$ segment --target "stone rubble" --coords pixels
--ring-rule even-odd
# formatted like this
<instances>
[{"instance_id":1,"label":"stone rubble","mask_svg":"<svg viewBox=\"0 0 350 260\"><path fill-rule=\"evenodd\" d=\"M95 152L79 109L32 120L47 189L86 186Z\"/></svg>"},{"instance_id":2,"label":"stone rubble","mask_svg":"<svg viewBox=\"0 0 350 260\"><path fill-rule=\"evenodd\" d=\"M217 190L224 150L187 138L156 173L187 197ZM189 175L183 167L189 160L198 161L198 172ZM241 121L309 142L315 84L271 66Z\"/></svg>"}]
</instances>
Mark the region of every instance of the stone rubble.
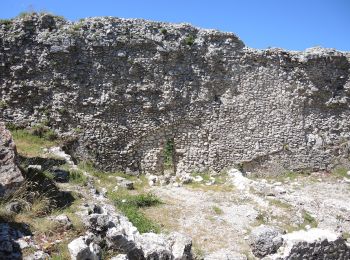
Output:
<instances>
[{"instance_id":1,"label":"stone rubble","mask_svg":"<svg viewBox=\"0 0 350 260\"><path fill-rule=\"evenodd\" d=\"M283 243L276 254L270 255L264 258L266 260L270 260L305 259L314 259L345 260L350 259L350 246L339 234L326 230L317 228L313 228L307 231L301 230L286 234L282 236L283 240Z\"/></svg>"}]
</instances>

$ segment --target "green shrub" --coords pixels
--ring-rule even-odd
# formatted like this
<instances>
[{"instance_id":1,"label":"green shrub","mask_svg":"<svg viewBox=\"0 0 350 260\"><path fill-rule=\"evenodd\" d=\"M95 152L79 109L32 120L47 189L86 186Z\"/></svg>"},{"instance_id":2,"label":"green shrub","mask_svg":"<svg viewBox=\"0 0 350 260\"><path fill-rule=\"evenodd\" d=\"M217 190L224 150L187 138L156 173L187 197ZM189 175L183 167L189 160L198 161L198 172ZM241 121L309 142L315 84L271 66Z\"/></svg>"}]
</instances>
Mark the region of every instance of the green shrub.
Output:
<instances>
[{"instance_id":1,"label":"green shrub","mask_svg":"<svg viewBox=\"0 0 350 260\"><path fill-rule=\"evenodd\" d=\"M185 40L185 44L189 46L192 46L194 43L195 39L193 35L190 35L186 37Z\"/></svg>"},{"instance_id":2,"label":"green shrub","mask_svg":"<svg viewBox=\"0 0 350 260\"><path fill-rule=\"evenodd\" d=\"M160 31L163 35L166 35L167 33L167 29L163 28L161 28Z\"/></svg>"},{"instance_id":3,"label":"green shrub","mask_svg":"<svg viewBox=\"0 0 350 260\"><path fill-rule=\"evenodd\" d=\"M74 31L78 31L82 28L83 24L80 22L78 23L76 23L71 26L71 29Z\"/></svg>"},{"instance_id":4,"label":"green shrub","mask_svg":"<svg viewBox=\"0 0 350 260\"><path fill-rule=\"evenodd\" d=\"M46 126L42 124L39 124L31 128L31 130L30 130L32 134L41 138L43 138L47 140L52 141L57 140L58 136L53 130Z\"/></svg>"},{"instance_id":5,"label":"green shrub","mask_svg":"<svg viewBox=\"0 0 350 260\"><path fill-rule=\"evenodd\" d=\"M34 12L20 12L18 16L18 17L23 18L25 18L34 14Z\"/></svg>"},{"instance_id":6,"label":"green shrub","mask_svg":"<svg viewBox=\"0 0 350 260\"><path fill-rule=\"evenodd\" d=\"M24 128L22 127L17 125L11 122L7 122L9 123L6 123L6 128L11 131L13 131L18 130Z\"/></svg>"}]
</instances>

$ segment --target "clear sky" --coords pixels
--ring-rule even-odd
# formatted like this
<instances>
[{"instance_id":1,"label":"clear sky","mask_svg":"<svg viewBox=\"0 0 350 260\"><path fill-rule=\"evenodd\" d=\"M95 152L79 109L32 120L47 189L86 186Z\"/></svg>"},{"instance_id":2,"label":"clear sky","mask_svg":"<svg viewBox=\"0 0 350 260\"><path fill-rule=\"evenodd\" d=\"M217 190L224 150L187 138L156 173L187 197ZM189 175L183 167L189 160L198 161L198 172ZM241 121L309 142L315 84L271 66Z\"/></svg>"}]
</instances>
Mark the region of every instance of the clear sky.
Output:
<instances>
[{"instance_id":1,"label":"clear sky","mask_svg":"<svg viewBox=\"0 0 350 260\"><path fill-rule=\"evenodd\" d=\"M128 18L141 18L159 21L172 22L188 22L198 27L219 29L237 34L247 46L255 48L280 47L291 50L302 50L309 47L318 46L350 51L350 0L230 0L123 0L100 0L96 1L82 0L0 0L0 18L11 18L24 11L46 11L63 16L71 20L93 16L112 16Z\"/></svg>"}]
</instances>

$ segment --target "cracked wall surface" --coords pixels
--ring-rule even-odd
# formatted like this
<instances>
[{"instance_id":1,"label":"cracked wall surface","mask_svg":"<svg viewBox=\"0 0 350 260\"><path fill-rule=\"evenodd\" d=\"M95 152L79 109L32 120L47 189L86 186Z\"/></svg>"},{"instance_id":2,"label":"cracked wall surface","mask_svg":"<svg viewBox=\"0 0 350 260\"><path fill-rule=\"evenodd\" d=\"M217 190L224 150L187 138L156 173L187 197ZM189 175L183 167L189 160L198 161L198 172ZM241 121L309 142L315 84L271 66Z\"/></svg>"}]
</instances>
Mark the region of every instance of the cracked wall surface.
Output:
<instances>
[{"instance_id":1,"label":"cracked wall surface","mask_svg":"<svg viewBox=\"0 0 350 260\"><path fill-rule=\"evenodd\" d=\"M134 19L122 19L107 17L88 18L74 23L48 14L29 14L0 24L0 83L1 97L0 114L1 120L26 126L45 123L64 136L76 136L76 141L70 151L79 159L92 161L99 168L110 171L121 170L132 173L145 173L162 174L164 170L164 146L168 139L174 140L173 159L177 175L206 171L219 172L230 166L239 165L248 170L267 169L272 172L303 169L328 169L349 159L350 112L349 107L350 83L349 76L350 54L331 49L313 48L303 52L278 49L256 50L245 47L242 41L231 33L200 29L186 24L172 24Z\"/></svg>"}]
</instances>

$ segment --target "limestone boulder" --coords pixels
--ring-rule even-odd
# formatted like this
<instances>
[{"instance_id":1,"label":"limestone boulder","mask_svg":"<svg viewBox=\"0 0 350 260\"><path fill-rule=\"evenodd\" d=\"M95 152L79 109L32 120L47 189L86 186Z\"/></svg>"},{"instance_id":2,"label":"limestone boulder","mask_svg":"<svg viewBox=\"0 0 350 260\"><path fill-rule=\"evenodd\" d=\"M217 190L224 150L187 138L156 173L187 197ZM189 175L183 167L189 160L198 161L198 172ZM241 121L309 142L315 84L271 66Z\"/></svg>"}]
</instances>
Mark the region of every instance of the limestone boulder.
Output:
<instances>
[{"instance_id":1,"label":"limestone boulder","mask_svg":"<svg viewBox=\"0 0 350 260\"><path fill-rule=\"evenodd\" d=\"M16 147L11 134L6 128L4 123L0 121L0 197L8 195L12 193L24 180L22 174L20 170L16 164Z\"/></svg>"},{"instance_id":2,"label":"limestone boulder","mask_svg":"<svg viewBox=\"0 0 350 260\"><path fill-rule=\"evenodd\" d=\"M174 232L168 235L168 243L170 243L170 247L174 258L174 260L187 260L192 259L192 239L189 237L183 234L176 232Z\"/></svg>"},{"instance_id":3,"label":"limestone boulder","mask_svg":"<svg viewBox=\"0 0 350 260\"><path fill-rule=\"evenodd\" d=\"M263 225L261 225L252 230L252 231L250 235L250 241L249 241L253 254L257 257L263 257L270 254L275 253L276 253L278 249L282 244L283 240L282 238L282 234L279 229L276 228L271 226Z\"/></svg>"}]
</instances>

